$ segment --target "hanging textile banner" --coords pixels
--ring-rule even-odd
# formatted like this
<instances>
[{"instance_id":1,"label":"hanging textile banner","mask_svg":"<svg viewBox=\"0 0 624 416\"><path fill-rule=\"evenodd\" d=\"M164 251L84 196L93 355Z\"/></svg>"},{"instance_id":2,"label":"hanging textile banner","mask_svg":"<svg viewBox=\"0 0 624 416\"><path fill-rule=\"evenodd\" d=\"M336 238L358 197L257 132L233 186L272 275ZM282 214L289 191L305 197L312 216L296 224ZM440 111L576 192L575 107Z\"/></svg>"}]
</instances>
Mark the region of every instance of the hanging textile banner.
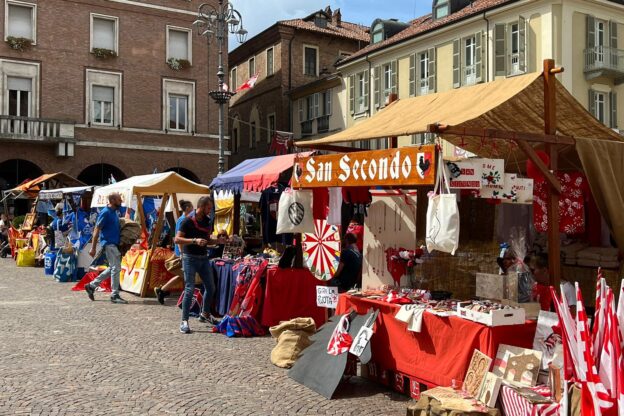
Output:
<instances>
[{"instance_id":1,"label":"hanging textile banner","mask_svg":"<svg viewBox=\"0 0 624 416\"><path fill-rule=\"evenodd\" d=\"M292 184L294 188L301 187L305 188L347 186L389 186L412 185L433 185L435 180L435 145L429 145L418 147L407 147L395 149L355 152L346 154L336 154L306 157L295 161Z\"/></svg>"}]
</instances>

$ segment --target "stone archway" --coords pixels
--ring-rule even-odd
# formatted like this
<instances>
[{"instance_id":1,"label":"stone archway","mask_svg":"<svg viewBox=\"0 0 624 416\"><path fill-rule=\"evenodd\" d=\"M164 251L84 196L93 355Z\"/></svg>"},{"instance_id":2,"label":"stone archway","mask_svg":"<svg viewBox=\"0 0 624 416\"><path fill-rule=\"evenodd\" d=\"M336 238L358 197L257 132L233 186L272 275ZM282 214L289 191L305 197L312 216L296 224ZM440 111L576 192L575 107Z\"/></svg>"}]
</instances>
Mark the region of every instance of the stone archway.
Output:
<instances>
[{"instance_id":1,"label":"stone archway","mask_svg":"<svg viewBox=\"0 0 624 416\"><path fill-rule=\"evenodd\" d=\"M187 179L197 183L201 183L199 177L194 173L188 169L181 167L175 167L171 168L165 169L165 172L175 172Z\"/></svg>"},{"instance_id":2,"label":"stone archway","mask_svg":"<svg viewBox=\"0 0 624 416\"><path fill-rule=\"evenodd\" d=\"M44 174L43 170L39 166L32 162L21 159L11 159L0 163L0 190L11 189L27 180L34 179Z\"/></svg>"},{"instance_id":3,"label":"stone archway","mask_svg":"<svg viewBox=\"0 0 624 416\"><path fill-rule=\"evenodd\" d=\"M99 186L100 185L106 185L110 184L112 180L117 181L123 180L127 178L126 174L118 168L112 165L104 163L97 164L93 164L82 170L78 177L79 180L89 185Z\"/></svg>"}]
</instances>

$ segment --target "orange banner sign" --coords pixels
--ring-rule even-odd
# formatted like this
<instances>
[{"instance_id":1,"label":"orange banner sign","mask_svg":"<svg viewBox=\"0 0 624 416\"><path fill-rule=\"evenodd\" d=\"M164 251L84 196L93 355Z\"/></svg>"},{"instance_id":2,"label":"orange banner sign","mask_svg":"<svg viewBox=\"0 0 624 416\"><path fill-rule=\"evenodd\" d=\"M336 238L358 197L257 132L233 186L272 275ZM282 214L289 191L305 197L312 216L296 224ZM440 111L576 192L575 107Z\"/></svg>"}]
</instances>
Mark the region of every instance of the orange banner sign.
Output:
<instances>
[{"instance_id":1,"label":"orange banner sign","mask_svg":"<svg viewBox=\"0 0 624 416\"><path fill-rule=\"evenodd\" d=\"M419 147L407 147L395 149L355 152L343 154L336 154L312 156L296 160L293 172L292 187L297 188L331 187L350 186L398 186L433 185L435 180L435 146L428 145Z\"/></svg>"}]
</instances>

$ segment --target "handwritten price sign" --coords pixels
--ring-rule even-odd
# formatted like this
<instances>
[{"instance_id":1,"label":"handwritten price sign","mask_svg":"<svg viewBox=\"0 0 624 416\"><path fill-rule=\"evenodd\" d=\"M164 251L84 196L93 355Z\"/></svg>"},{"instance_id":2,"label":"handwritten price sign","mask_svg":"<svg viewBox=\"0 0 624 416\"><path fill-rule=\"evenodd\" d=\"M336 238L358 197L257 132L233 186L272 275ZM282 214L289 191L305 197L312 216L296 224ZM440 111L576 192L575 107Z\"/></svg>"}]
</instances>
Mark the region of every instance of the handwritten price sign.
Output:
<instances>
[{"instance_id":1,"label":"handwritten price sign","mask_svg":"<svg viewBox=\"0 0 624 416\"><path fill-rule=\"evenodd\" d=\"M336 309L338 300L338 287L317 286L317 306L320 307Z\"/></svg>"}]
</instances>

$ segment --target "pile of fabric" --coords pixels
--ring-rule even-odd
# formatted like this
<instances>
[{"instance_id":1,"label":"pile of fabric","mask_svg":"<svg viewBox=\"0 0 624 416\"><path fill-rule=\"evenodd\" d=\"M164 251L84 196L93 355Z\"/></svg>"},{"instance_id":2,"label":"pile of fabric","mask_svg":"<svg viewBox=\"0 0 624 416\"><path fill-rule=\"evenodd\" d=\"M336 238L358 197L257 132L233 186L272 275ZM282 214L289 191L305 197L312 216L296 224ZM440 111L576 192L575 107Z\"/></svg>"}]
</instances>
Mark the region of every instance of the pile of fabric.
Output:
<instances>
[{"instance_id":1,"label":"pile of fabric","mask_svg":"<svg viewBox=\"0 0 624 416\"><path fill-rule=\"evenodd\" d=\"M571 244L562 246L561 249L562 261L567 265L573 266L577 264L579 251L583 250L587 247L586 244L581 243L577 242Z\"/></svg>"},{"instance_id":2,"label":"pile of fabric","mask_svg":"<svg viewBox=\"0 0 624 416\"><path fill-rule=\"evenodd\" d=\"M269 261L260 257L254 257L245 259L233 267L240 268L232 301L228 314L224 316L221 322L213 328L213 332L217 333L221 333L229 337L244 337L261 336L266 333L258 321L263 298L262 279Z\"/></svg>"},{"instance_id":3,"label":"pile of fabric","mask_svg":"<svg viewBox=\"0 0 624 416\"><path fill-rule=\"evenodd\" d=\"M608 268L619 268L620 264L618 256L618 249L612 248L590 247L577 252L577 259L576 264L580 266L592 267L597 268L597 267Z\"/></svg>"}]
</instances>

